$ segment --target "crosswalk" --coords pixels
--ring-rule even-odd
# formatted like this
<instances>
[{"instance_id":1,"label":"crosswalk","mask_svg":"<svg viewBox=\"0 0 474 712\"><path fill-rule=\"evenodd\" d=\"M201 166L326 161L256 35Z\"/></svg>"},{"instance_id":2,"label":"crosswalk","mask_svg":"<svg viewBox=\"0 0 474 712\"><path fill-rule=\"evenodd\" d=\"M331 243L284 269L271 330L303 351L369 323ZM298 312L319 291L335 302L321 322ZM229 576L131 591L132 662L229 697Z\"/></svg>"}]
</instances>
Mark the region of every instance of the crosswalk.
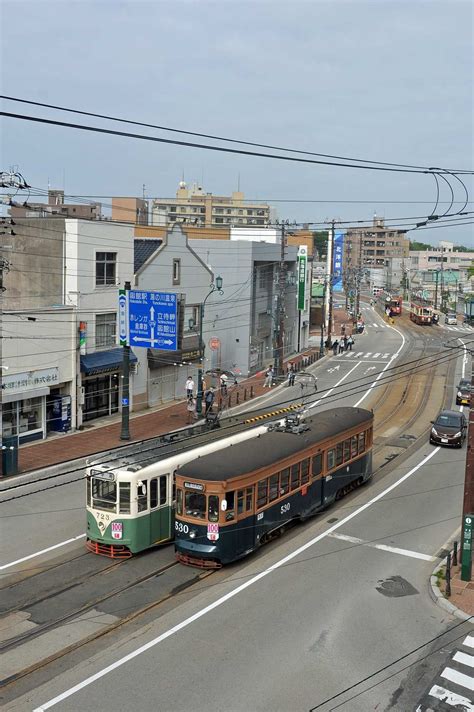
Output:
<instances>
[{"instance_id":1,"label":"crosswalk","mask_svg":"<svg viewBox=\"0 0 474 712\"><path fill-rule=\"evenodd\" d=\"M452 331L472 332L473 328L469 325L459 324L460 325L456 326L443 325L445 329Z\"/></svg>"},{"instance_id":2,"label":"crosswalk","mask_svg":"<svg viewBox=\"0 0 474 712\"><path fill-rule=\"evenodd\" d=\"M347 351L340 354L336 355L335 360L388 360L392 358L394 354L387 352L370 352L358 351L355 350L351 351Z\"/></svg>"},{"instance_id":3,"label":"crosswalk","mask_svg":"<svg viewBox=\"0 0 474 712\"><path fill-rule=\"evenodd\" d=\"M416 709L416 712L454 712L455 710L465 712L474 712L474 636L468 635L463 641L461 646L452 653L448 662L439 673L436 683L432 685Z\"/></svg>"}]
</instances>

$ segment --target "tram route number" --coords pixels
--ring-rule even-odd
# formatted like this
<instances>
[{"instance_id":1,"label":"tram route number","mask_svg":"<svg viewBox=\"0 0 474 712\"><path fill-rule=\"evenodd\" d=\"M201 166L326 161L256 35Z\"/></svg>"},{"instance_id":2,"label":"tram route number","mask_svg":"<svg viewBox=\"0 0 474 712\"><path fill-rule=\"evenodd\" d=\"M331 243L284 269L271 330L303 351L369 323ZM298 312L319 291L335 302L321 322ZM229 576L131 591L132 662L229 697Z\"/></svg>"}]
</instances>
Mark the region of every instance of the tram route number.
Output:
<instances>
[{"instance_id":1,"label":"tram route number","mask_svg":"<svg viewBox=\"0 0 474 712\"><path fill-rule=\"evenodd\" d=\"M186 534L189 533L189 527L187 524L183 524L182 522L175 521L175 529L178 533L182 533Z\"/></svg>"},{"instance_id":2,"label":"tram route number","mask_svg":"<svg viewBox=\"0 0 474 712\"><path fill-rule=\"evenodd\" d=\"M291 503L288 502L288 503L282 505L281 508L280 513L281 511L281 515L283 515L289 512L290 511Z\"/></svg>"}]
</instances>

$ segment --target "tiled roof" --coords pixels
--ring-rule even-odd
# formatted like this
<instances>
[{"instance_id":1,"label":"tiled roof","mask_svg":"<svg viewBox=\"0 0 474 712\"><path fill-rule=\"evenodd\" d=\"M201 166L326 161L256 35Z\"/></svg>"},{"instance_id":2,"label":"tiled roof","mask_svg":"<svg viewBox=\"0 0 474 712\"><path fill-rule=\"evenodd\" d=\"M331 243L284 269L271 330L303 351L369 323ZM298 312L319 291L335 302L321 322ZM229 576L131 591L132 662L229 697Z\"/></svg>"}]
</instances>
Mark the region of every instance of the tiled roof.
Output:
<instances>
[{"instance_id":1,"label":"tiled roof","mask_svg":"<svg viewBox=\"0 0 474 712\"><path fill-rule=\"evenodd\" d=\"M153 239L150 238L146 239L134 239L134 273L136 273L145 262L158 248L162 243L162 239Z\"/></svg>"}]
</instances>

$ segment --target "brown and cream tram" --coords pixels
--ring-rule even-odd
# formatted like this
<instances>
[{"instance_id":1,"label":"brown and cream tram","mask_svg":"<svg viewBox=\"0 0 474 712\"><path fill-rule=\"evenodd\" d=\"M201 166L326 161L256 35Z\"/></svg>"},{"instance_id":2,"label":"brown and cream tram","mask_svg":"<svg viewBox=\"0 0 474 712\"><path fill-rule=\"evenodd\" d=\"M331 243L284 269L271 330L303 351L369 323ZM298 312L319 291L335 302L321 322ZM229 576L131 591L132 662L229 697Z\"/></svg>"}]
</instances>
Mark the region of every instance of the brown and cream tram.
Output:
<instances>
[{"instance_id":1,"label":"brown and cream tram","mask_svg":"<svg viewBox=\"0 0 474 712\"><path fill-rule=\"evenodd\" d=\"M417 324L424 325L431 325L433 322L433 306L428 302L424 300L420 299L412 299L410 306L410 319Z\"/></svg>"},{"instance_id":2,"label":"brown and cream tram","mask_svg":"<svg viewBox=\"0 0 474 712\"><path fill-rule=\"evenodd\" d=\"M207 568L215 568L246 556L282 530L293 519L303 520L323 509L355 487L367 481L372 473L373 414L369 410L341 406L302 419L297 415L289 417L284 424L276 425L250 442L235 444L225 450L197 458L178 468L176 475L175 547L178 560L186 564Z\"/></svg>"}]
</instances>

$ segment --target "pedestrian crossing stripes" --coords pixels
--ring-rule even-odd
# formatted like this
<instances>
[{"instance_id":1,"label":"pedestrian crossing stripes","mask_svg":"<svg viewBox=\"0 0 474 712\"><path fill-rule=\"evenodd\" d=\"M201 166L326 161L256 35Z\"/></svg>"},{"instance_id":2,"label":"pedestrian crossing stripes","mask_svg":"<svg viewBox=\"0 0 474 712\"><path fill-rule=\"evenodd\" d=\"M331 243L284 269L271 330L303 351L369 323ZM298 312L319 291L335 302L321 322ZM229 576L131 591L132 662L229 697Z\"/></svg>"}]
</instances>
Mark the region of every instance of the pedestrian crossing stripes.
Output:
<instances>
[{"instance_id":1,"label":"pedestrian crossing stripes","mask_svg":"<svg viewBox=\"0 0 474 712\"><path fill-rule=\"evenodd\" d=\"M387 360L392 358L393 354L386 352L374 352L352 351L349 350L336 356L336 360L354 360L358 359L365 360Z\"/></svg>"},{"instance_id":2,"label":"pedestrian crossing stripes","mask_svg":"<svg viewBox=\"0 0 474 712\"><path fill-rule=\"evenodd\" d=\"M446 325L444 328L451 331L455 331L470 332L474 330L471 326L467 325L450 326Z\"/></svg>"},{"instance_id":3,"label":"pedestrian crossing stripes","mask_svg":"<svg viewBox=\"0 0 474 712\"><path fill-rule=\"evenodd\" d=\"M461 647L468 648L469 652L459 649L452 653L448 662L439 673L439 678L436 684L432 685L420 704L416 709L416 712L447 712L457 710L463 710L463 712L474 712L474 660L473 650L474 646L474 636L468 635L463 641Z\"/></svg>"}]
</instances>

